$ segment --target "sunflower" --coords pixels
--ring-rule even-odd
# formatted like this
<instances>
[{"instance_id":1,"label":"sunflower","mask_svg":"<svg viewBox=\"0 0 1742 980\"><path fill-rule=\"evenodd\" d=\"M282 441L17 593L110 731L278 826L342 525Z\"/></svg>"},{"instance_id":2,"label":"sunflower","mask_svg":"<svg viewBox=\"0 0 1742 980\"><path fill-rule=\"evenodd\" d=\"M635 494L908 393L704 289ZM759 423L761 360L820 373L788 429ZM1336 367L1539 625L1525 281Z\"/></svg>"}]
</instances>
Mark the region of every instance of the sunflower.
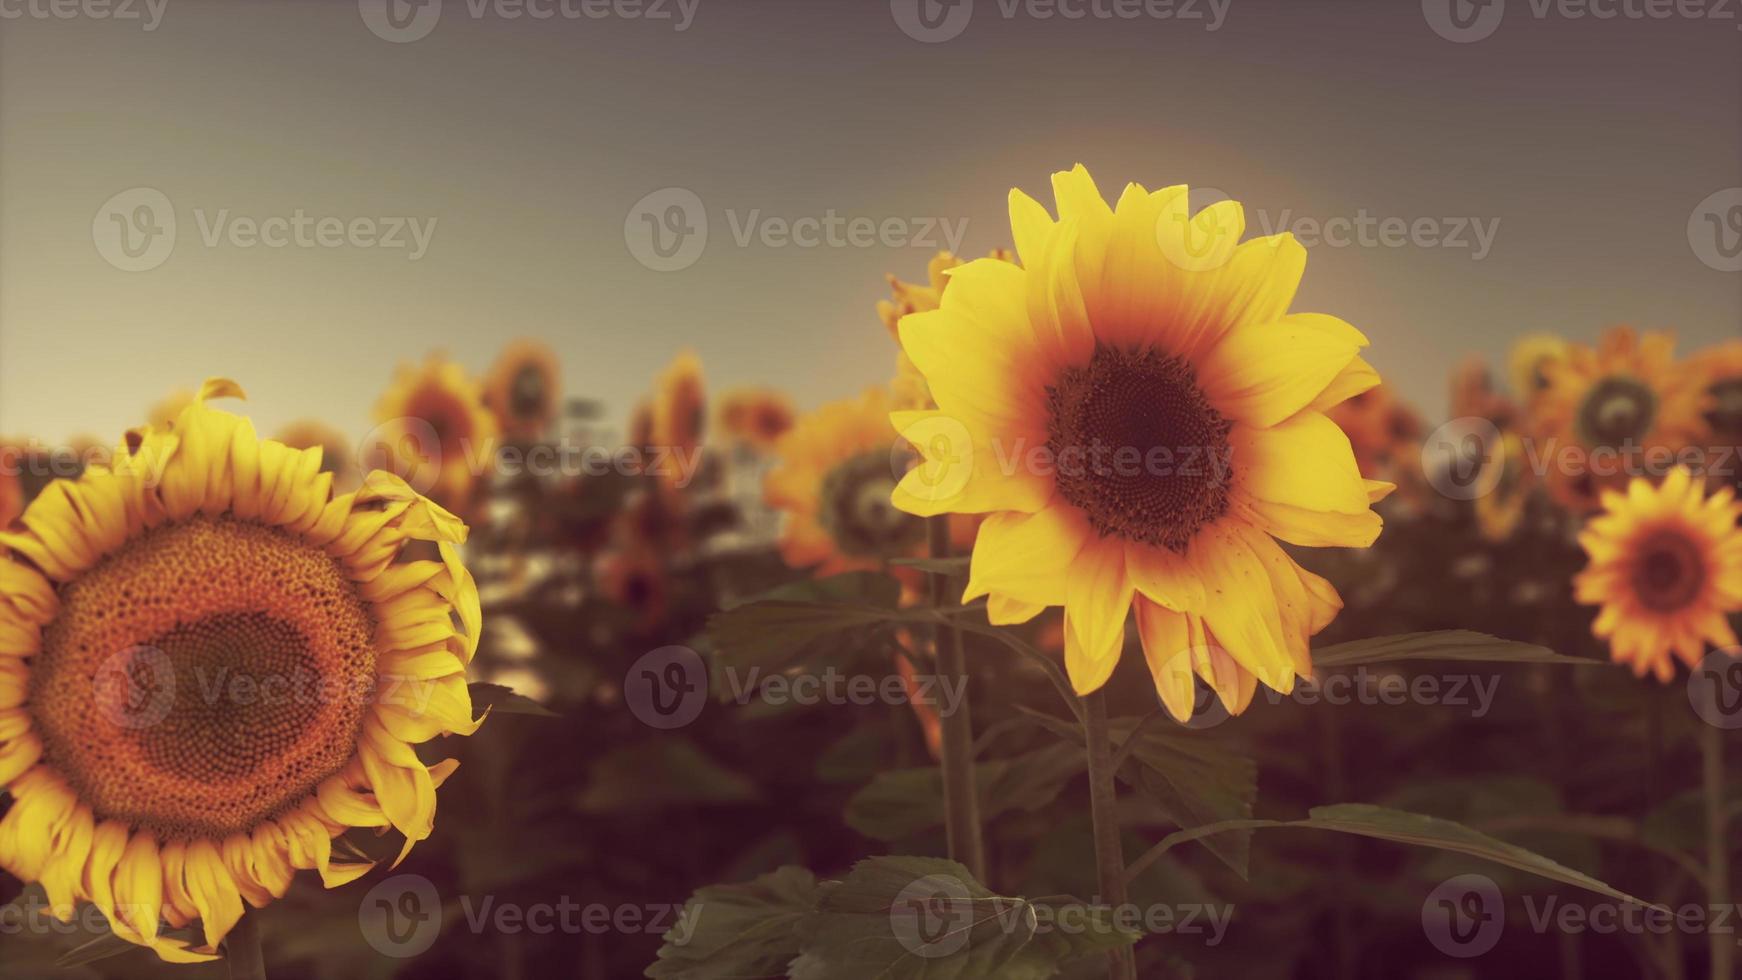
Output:
<instances>
[{"instance_id":1,"label":"sunflower","mask_svg":"<svg viewBox=\"0 0 1742 980\"><path fill-rule=\"evenodd\" d=\"M1705 395L1698 384L1687 384L1686 370L1674 362L1674 336L1667 332L1647 332L1641 336L1628 326L1608 330L1596 348L1573 344L1564 360L1545 365L1547 385L1541 394L1537 412L1541 436L1553 442L1555 464L1548 473L1548 485L1557 502L1576 514L1597 510L1601 490L1625 488L1631 475L1663 475L1649 472L1654 459L1674 458L1699 440Z\"/></svg>"},{"instance_id":2,"label":"sunflower","mask_svg":"<svg viewBox=\"0 0 1742 980\"><path fill-rule=\"evenodd\" d=\"M678 454L692 454L698 450L704 433L706 417L705 387L700 359L694 352L686 349L680 353L658 378L651 411L651 445L663 451ZM659 475L667 489L683 489L677 484L682 478L679 467L666 467Z\"/></svg>"},{"instance_id":3,"label":"sunflower","mask_svg":"<svg viewBox=\"0 0 1742 980\"><path fill-rule=\"evenodd\" d=\"M1518 529L1535 486L1534 475L1528 464L1524 442L1517 432L1506 430L1501 433L1500 451L1487 459L1483 465L1500 468L1496 474L1482 473L1478 475L1478 484L1493 480L1492 486L1474 499L1474 510L1479 531L1485 540L1496 543L1507 541Z\"/></svg>"},{"instance_id":4,"label":"sunflower","mask_svg":"<svg viewBox=\"0 0 1742 980\"><path fill-rule=\"evenodd\" d=\"M1450 409L1452 418L1476 418L1485 419L1501 427L1511 426L1516 414L1512 402L1495 388L1492 375L1485 361L1477 355L1464 360L1454 371L1451 382Z\"/></svg>"},{"instance_id":5,"label":"sunflower","mask_svg":"<svg viewBox=\"0 0 1742 980\"><path fill-rule=\"evenodd\" d=\"M512 438L535 440L546 433L557 417L560 404L559 362L550 347L536 341L522 339L510 343L502 352L486 377L484 384L484 401L494 414L502 431Z\"/></svg>"},{"instance_id":6,"label":"sunflower","mask_svg":"<svg viewBox=\"0 0 1742 980\"><path fill-rule=\"evenodd\" d=\"M1689 359L1690 372L1704 389L1708 400L1703 418L1707 429L1708 444L1715 448L1735 449L1742 446L1742 338L1723 343L1699 352Z\"/></svg>"},{"instance_id":7,"label":"sunflower","mask_svg":"<svg viewBox=\"0 0 1742 980\"><path fill-rule=\"evenodd\" d=\"M948 282L948 273L962 264L961 260L945 249L932 257L927 266L927 282L923 284L906 283L891 273L886 277L894 298L877 302L878 315L893 338L899 340L898 324L903 317L919 312L929 312L937 309ZM898 351L896 373L890 387L898 408L905 409L935 408L924 378L903 351ZM988 257L996 260L1014 262L1014 255L1007 249L994 249Z\"/></svg>"},{"instance_id":8,"label":"sunflower","mask_svg":"<svg viewBox=\"0 0 1742 980\"><path fill-rule=\"evenodd\" d=\"M925 539L924 521L893 508L889 498L896 485L895 467L907 459L889 425L891 402L883 388L870 388L859 399L834 402L802 417L777 445L779 465L768 473L763 488L768 505L786 513L778 547L787 563L796 568L812 568L823 577L851 570L883 568L890 559L915 555Z\"/></svg>"},{"instance_id":9,"label":"sunflower","mask_svg":"<svg viewBox=\"0 0 1742 980\"><path fill-rule=\"evenodd\" d=\"M1575 579L1575 596L1580 603L1601 606L1592 628L1595 636L1609 641L1614 661L1630 665L1637 677L1649 670L1664 683L1676 674L1671 654L1691 668L1699 664L1707 644L1719 648L1734 647L1738 641L1725 616L1742 608L1742 506L1728 487L1708 496L1686 467L1675 467L1658 487L1642 477L1632 480L1625 492L1605 491L1602 496L1603 513L1591 519L1578 539L1591 561Z\"/></svg>"},{"instance_id":10,"label":"sunflower","mask_svg":"<svg viewBox=\"0 0 1742 980\"><path fill-rule=\"evenodd\" d=\"M457 364L433 353L421 366L402 365L375 408L378 423L365 458L375 465L391 468L421 492L426 493L443 506L461 513L470 512L480 491L480 461L491 458L498 432L495 416L484 406L480 386Z\"/></svg>"},{"instance_id":11,"label":"sunflower","mask_svg":"<svg viewBox=\"0 0 1742 980\"><path fill-rule=\"evenodd\" d=\"M166 427L179 417L182 410L195 399L196 393L186 388L175 388L146 411L146 424L157 427Z\"/></svg>"},{"instance_id":12,"label":"sunflower","mask_svg":"<svg viewBox=\"0 0 1742 980\"><path fill-rule=\"evenodd\" d=\"M333 841L349 827L392 828L405 836L400 857L432 832L436 789L457 763L424 766L412 746L440 735L474 732L466 672L480 633L477 589L455 550L466 526L389 474L377 473L356 493L333 498L318 452L258 439L249 420L206 407L205 399L242 395L233 382L210 380L169 426L131 432L111 468L91 467L77 481L57 480L27 509L20 529L0 535L0 698L0 782L13 801L0 823L0 868L43 887L56 914L65 920L82 901L100 908L116 935L173 961L211 959L248 904L258 909L283 896L296 870L315 869L329 888L356 879L372 865ZM412 540L437 543L440 561L396 561Z\"/></svg>"},{"instance_id":13,"label":"sunflower","mask_svg":"<svg viewBox=\"0 0 1742 980\"><path fill-rule=\"evenodd\" d=\"M22 477L25 469L25 453L21 441L0 439L0 529L4 529L22 514L26 503L24 486Z\"/></svg>"},{"instance_id":14,"label":"sunflower","mask_svg":"<svg viewBox=\"0 0 1742 980\"><path fill-rule=\"evenodd\" d=\"M759 452L768 452L793 424L795 414L790 398L772 388L737 388L722 395L718 410L718 424L729 440Z\"/></svg>"},{"instance_id":15,"label":"sunflower","mask_svg":"<svg viewBox=\"0 0 1742 980\"><path fill-rule=\"evenodd\" d=\"M652 634L663 623L669 604L671 590L668 572L658 553L641 541L633 541L600 556L595 560L594 571L595 581L602 594L617 606L632 615L634 627L639 633Z\"/></svg>"},{"instance_id":16,"label":"sunflower","mask_svg":"<svg viewBox=\"0 0 1742 980\"><path fill-rule=\"evenodd\" d=\"M359 476L350 441L342 432L328 424L312 420L299 420L279 430L276 440L294 449L321 449L321 472L333 474L335 488L345 492L356 488Z\"/></svg>"},{"instance_id":17,"label":"sunflower","mask_svg":"<svg viewBox=\"0 0 1742 980\"><path fill-rule=\"evenodd\" d=\"M1532 334L1521 337L1513 344L1507 359L1508 373L1514 396L1528 409L1533 408L1538 399L1549 386L1548 373L1553 366L1566 361L1571 345L1563 338L1548 334Z\"/></svg>"},{"instance_id":18,"label":"sunflower","mask_svg":"<svg viewBox=\"0 0 1742 980\"><path fill-rule=\"evenodd\" d=\"M1419 450L1425 427L1416 411L1397 398L1391 386L1377 385L1352 396L1329 409L1326 414L1348 437L1361 474L1370 479L1396 480L1407 467L1405 461L1412 458Z\"/></svg>"},{"instance_id":19,"label":"sunflower","mask_svg":"<svg viewBox=\"0 0 1742 980\"><path fill-rule=\"evenodd\" d=\"M926 461L906 475L892 498L907 513L987 512L975 545L965 602L986 595L995 623L1024 623L1049 606L1064 606L1066 668L1079 694L1100 689L1120 658L1128 613L1135 608L1142 645L1161 700L1177 718L1190 717L1194 668L1236 713L1249 704L1258 681L1283 693L1311 669L1307 638L1329 623L1342 603L1328 582L1299 568L1274 538L1300 545L1366 547L1378 536L1382 521L1369 505L1390 487L1362 480L1350 442L1324 411L1378 382L1359 354L1366 337L1334 316L1287 313L1306 263L1304 249L1288 234L1238 243L1245 221L1240 205L1226 200L1191 216L1183 185L1152 192L1132 183L1110 209L1081 166L1053 177L1059 221L1019 190L1011 193L1012 226L1022 265L984 260L956 268L939 310L907 316L899 325L903 347L927 380L939 409L894 414L896 429L912 434Z\"/></svg>"}]
</instances>

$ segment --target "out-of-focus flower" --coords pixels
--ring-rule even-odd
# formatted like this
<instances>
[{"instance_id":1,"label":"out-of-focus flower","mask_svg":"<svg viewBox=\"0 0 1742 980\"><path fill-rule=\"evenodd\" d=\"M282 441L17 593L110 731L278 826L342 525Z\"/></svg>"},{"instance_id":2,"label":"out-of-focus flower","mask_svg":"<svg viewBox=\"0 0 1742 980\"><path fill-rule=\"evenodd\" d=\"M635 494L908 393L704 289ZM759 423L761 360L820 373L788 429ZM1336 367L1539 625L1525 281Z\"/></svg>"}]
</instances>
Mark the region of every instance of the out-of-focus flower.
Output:
<instances>
[{"instance_id":1,"label":"out-of-focus flower","mask_svg":"<svg viewBox=\"0 0 1742 980\"><path fill-rule=\"evenodd\" d=\"M306 450L317 449L321 451L320 472L333 474L334 487L342 492L355 489L361 479L350 439L335 427L319 421L306 419L294 422L280 430L277 436L278 441L294 449Z\"/></svg>"},{"instance_id":2,"label":"out-of-focus flower","mask_svg":"<svg viewBox=\"0 0 1742 980\"><path fill-rule=\"evenodd\" d=\"M22 514L26 503L22 478L22 471L24 467L24 441L0 438L0 529L4 529Z\"/></svg>"},{"instance_id":3,"label":"out-of-focus flower","mask_svg":"<svg viewBox=\"0 0 1742 980\"><path fill-rule=\"evenodd\" d=\"M1602 492L1603 513L1589 520L1579 539L1591 562L1574 580L1577 601L1601 607L1592 627L1595 636L1608 640L1614 661L1630 666L1637 677L1651 671L1659 681L1667 682L1675 675L1674 657L1691 668L1699 663L1708 644L1718 648L1734 647L1738 641L1725 616L1742 609L1742 532L1737 526L1742 509L1729 487L1708 495L1686 468L1676 466L1656 488L1645 478L1635 478L1624 491Z\"/></svg>"},{"instance_id":4,"label":"out-of-focus flower","mask_svg":"<svg viewBox=\"0 0 1742 980\"><path fill-rule=\"evenodd\" d=\"M698 451L704 434L706 415L705 388L701 361L694 352L686 349L679 354L657 379L651 410L651 445L666 453L688 456ZM677 485L682 480L674 467L668 467L659 474L663 485L669 489L683 489Z\"/></svg>"},{"instance_id":5,"label":"out-of-focus flower","mask_svg":"<svg viewBox=\"0 0 1742 980\"><path fill-rule=\"evenodd\" d=\"M1571 346L1563 337L1547 334L1530 334L1519 338L1513 345L1507 357L1507 370L1513 393L1528 412L1533 412L1538 399L1549 387L1548 373L1552 366L1565 361Z\"/></svg>"},{"instance_id":6,"label":"out-of-focus flower","mask_svg":"<svg viewBox=\"0 0 1742 980\"><path fill-rule=\"evenodd\" d=\"M794 423L795 412L790 399L783 393L769 387L733 389L719 398L718 425L729 440L761 452L768 452Z\"/></svg>"},{"instance_id":7,"label":"out-of-focus flower","mask_svg":"<svg viewBox=\"0 0 1742 980\"><path fill-rule=\"evenodd\" d=\"M401 365L391 385L376 404L376 444L364 447L368 464L391 468L443 506L460 513L470 513L478 502L484 472L479 464L493 460L498 432L495 417L483 404L481 388L459 364L433 353L422 365Z\"/></svg>"},{"instance_id":8,"label":"out-of-focus flower","mask_svg":"<svg viewBox=\"0 0 1742 980\"><path fill-rule=\"evenodd\" d=\"M896 653L895 658L897 672L907 699L920 726L930 756L935 760L941 758L942 734L940 713L937 704L926 696L928 692L927 686L922 684L911 661L905 653Z\"/></svg>"},{"instance_id":9,"label":"out-of-focus flower","mask_svg":"<svg viewBox=\"0 0 1742 980\"><path fill-rule=\"evenodd\" d=\"M616 605L633 613L636 628L643 632L651 632L663 622L669 603L671 591L668 573L658 554L641 543L631 543L601 555L595 562L595 580L601 593Z\"/></svg>"},{"instance_id":10,"label":"out-of-focus flower","mask_svg":"<svg viewBox=\"0 0 1742 980\"><path fill-rule=\"evenodd\" d=\"M389 474L375 474L358 494L334 497L313 453L258 439L249 420L205 406L205 399L242 396L234 382L212 380L168 426L133 431L112 469L93 467L76 481L56 480L30 505L24 530L1 533L0 632L0 781L13 800L0 825L0 865L24 881L40 882L57 917L67 921L80 901L100 907L116 935L173 961L212 959L248 904L260 909L285 893L297 869L315 869L329 888L354 880L373 866L331 846L348 827L393 828L405 836L404 853L432 833L438 785L455 769L453 761L426 767L412 747L440 735L475 731L466 679L482 621L476 588L456 549L467 527ZM304 690L309 697L200 697L214 675L252 679L258 690ZM398 562L410 541L434 542L441 561ZM168 936L197 921L197 939Z\"/></svg>"},{"instance_id":11,"label":"out-of-focus flower","mask_svg":"<svg viewBox=\"0 0 1742 980\"><path fill-rule=\"evenodd\" d=\"M928 263L926 284L915 284L902 281L893 274L886 276L894 298L879 301L877 307L878 315L893 338L899 340L898 325L901 318L916 313L937 310L948 282L948 271L962 265L961 260L948 251L939 251ZM893 402L898 409L921 409L934 407L923 375L915 367L904 351L898 350L895 376L890 385ZM1005 249L994 249L988 257L997 261L1016 262L1013 253Z\"/></svg>"},{"instance_id":12,"label":"out-of-focus flower","mask_svg":"<svg viewBox=\"0 0 1742 980\"><path fill-rule=\"evenodd\" d=\"M1396 481L1418 456L1425 429L1420 417L1412 408L1398 399L1390 386L1377 385L1356 394L1329 409L1327 415L1346 434L1361 473L1366 478Z\"/></svg>"},{"instance_id":13,"label":"out-of-focus flower","mask_svg":"<svg viewBox=\"0 0 1742 980\"><path fill-rule=\"evenodd\" d=\"M1328 582L1298 567L1274 538L1306 546L1368 547L1382 526L1369 504L1391 488L1362 478L1348 439L1324 412L1379 381L1359 354L1367 338L1334 316L1287 313L1304 270L1305 250L1288 234L1238 243L1246 227L1242 208L1227 200L1191 215L1185 186L1150 192L1133 183L1111 209L1081 166L1053 177L1059 221L1019 190L1011 193L1012 227L1022 265L983 259L955 269L939 310L903 317L899 339L928 382L938 410L895 413L894 423L926 457L897 487L894 502L908 514L988 513L976 540L965 602L986 595L994 623L1026 623L1047 606L1064 606L1066 670L1079 694L1100 689L1117 664L1132 607L1158 694L1175 718L1190 717L1194 671L1237 713L1249 705L1258 682L1285 693L1312 670L1307 639L1333 619L1342 602ZM1039 448L1057 465L1026 465L1027 452Z\"/></svg>"},{"instance_id":14,"label":"out-of-focus flower","mask_svg":"<svg viewBox=\"0 0 1742 980\"><path fill-rule=\"evenodd\" d=\"M1486 362L1478 356L1472 356L1461 363L1452 375L1450 402L1450 410L1453 418L1483 418L1502 428L1514 425L1516 410L1510 399L1496 389Z\"/></svg>"},{"instance_id":15,"label":"out-of-focus flower","mask_svg":"<svg viewBox=\"0 0 1742 980\"><path fill-rule=\"evenodd\" d=\"M1558 503L1577 515L1597 510L1600 490L1625 487L1632 476L1646 474L1654 456L1673 458L1699 442L1705 396L1699 383L1690 384L1687 369L1674 363L1674 336L1667 332L1647 332L1641 337L1630 327L1617 327L1605 333L1596 348L1575 343L1563 361L1549 363L1545 369L1548 382L1538 404L1539 434L1555 446L1548 472L1548 487Z\"/></svg>"},{"instance_id":16,"label":"out-of-focus flower","mask_svg":"<svg viewBox=\"0 0 1742 980\"><path fill-rule=\"evenodd\" d=\"M1703 418L1707 428L1707 444L1713 447L1742 448L1742 339L1735 339L1701 351L1689 359L1689 373L1703 385L1708 398Z\"/></svg>"},{"instance_id":17,"label":"out-of-focus flower","mask_svg":"<svg viewBox=\"0 0 1742 980\"><path fill-rule=\"evenodd\" d=\"M507 345L486 376L484 384L484 402L495 415L500 430L513 439L536 439L548 432L559 412L561 392L560 367L555 354L548 346L533 340L521 339Z\"/></svg>"},{"instance_id":18,"label":"out-of-focus flower","mask_svg":"<svg viewBox=\"0 0 1742 980\"><path fill-rule=\"evenodd\" d=\"M890 428L890 399L884 389L870 388L858 399L833 402L803 416L777 445L778 466L769 472L764 484L766 502L786 515L778 546L787 563L796 568L812 568L823 577L853 569L880 569L892 558L913 556L925 538L925 522L896 508L890 497L896 485L897 438Z\"/></svg>"},{"instance_id":19,"label":"out-of-focus flower","mask_svg":"<svg viewBox=\"0 0 1742 980\"><path fill-rule=\"evenodd\" d=\"M1474 507L1479 531L1486 540L1497 543L1510 539L1520 525L1536 482L1529 466L1523 439L1515 431L1503 431L1501 439L1501 451L1485 461L1483 466L1499 466L1499 475L1492 477L1485 473L1478 474L1479 481L1494 480L1494 484L1488 492L1475 498Z\"/></svg>"}]
</instances>

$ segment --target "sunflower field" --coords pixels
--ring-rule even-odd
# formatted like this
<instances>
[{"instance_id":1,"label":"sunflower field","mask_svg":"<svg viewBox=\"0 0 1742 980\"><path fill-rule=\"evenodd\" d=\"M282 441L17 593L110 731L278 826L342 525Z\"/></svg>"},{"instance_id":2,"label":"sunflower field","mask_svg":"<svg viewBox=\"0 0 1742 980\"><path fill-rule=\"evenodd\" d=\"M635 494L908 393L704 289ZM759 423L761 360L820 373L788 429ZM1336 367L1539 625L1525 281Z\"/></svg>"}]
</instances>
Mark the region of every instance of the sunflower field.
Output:
<instances>
[{"instance_id":1,"label":"sunflower field","mask_svg":"<svg viewBox=\"0 0 1742 980\"><path fill-rule=\"evenodd\" d=\"M265 328L222 372L150 373L127 412L62 364L53 391L101 433L68 438L0 426L0 977L702 980L1459 980L1477 977L1732 979L1742 975L1742 343L1733 323L1670 329L1565 299L1575 329L1505 328L1504 355L1415 364L1409 318L1362 317L1339 285L1364 252L1317 246L1220 190L1176 184L1168 158L1132 170L1091 126L1037 136L1053 161L1011 188L964 155L931 158L1001 217L969 247L903 249L829 304L842 351L824 378L751 360L705 323L667 347L583 310L572 327L513 322L514 293L553 289L572 267L465 283L505 312L442 342L434 329L330 339L300 421L275 402L297 331ZM210 217L182 215L182 253L148 259L165 214L123 192L93 224L100 257L130 276L188 258ZM630 211L624 240L649 277L682 269L697 213L670 187ZM939 43L962 5L893 3L895 24L915 42ZM758 316L824 290L797 272L787 297L721 287L720 310ZM637 398L614 404L574 380L617 381L624 350L658 347L659 371L629 371ZM362 24L395 50L435 24L362 0ZM922 183L909 135L891 126L854 145ZM353 282L308 277L293 292L367 305ZM491 182L539 181L543 161L503 153ZM1514 287L1495 274L1419 300L1424 307ZM1463 45L1488 4L1444 23L1425 0L1432 32ZM1741 189L1711 207L1712 230L1742 239ZM688 289L621 285L658 318ZM44 373L0 343L0 386ZM215 276L211 302L226 315L275 295L238 298ZM1566 269L1567 293L1601 289L1600 273ZM337 88L304 108L315 120L355 94ZM349 409L357 373L373 379L367 415ZM208 234L207 250L247 248L233 226ZM36 304L0 302L12 329ZM509 219L463 208L453 226ZM495 125L530 125L507 100ZM1033 80L999 77L1017 101Z\"/></svg>"}]
</instances>

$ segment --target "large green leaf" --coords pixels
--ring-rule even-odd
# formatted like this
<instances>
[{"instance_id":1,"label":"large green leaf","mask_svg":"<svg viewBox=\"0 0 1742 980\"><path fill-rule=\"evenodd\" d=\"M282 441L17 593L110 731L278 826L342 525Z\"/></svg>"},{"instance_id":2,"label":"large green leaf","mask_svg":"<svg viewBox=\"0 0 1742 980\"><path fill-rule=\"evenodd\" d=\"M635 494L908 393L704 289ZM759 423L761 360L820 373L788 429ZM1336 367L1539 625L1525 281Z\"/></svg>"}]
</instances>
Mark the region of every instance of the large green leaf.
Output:
<instances>
[{"instance_id":1,"label":"large green leaf","mask_svg":"<svg viewBox=\"0 0 1742 980\"><path fill-rule=\"evenodd\" d=\"M1123 745L1135 730L1137 741L1116 774L1120 780L1142 792L1175 824L1184 829L1250 818L1257 795L1257 766L1250 759L1201 734L1178 734L1140 726L1136 719L1115 719L1109 724L1115 745ZM1244 879L1249 867L1250 831L1233 830L1201 839L1202 844ZM1082 728L1064 720L1018 707L1026 715L1080 749L1083 745Z\"/></svg>"},{"instance_id":2,"label":"large green leaf","mask_svg":"<svg viewBox=\"0 0 1742 980\"><path fill-rule=\"evenodd\" d=\"M766 673L783 672L816 653L841 652L843 634L851 645L868 643L878 628L886 626L894 616L901 586L893 578L869 573L854 573L786 586L712 615L706 629L722 667L742 673L754 668ZM714 671L716 695L726 700L734 693L716 679L726 671Z\"/></svg>"},{"instance_id":3,"label":"large green leaf","mask_svg":"<svg viewBox=\"0 0 1742 980\"><path fill-rule=\"evenodd\" d=\"M788 865L745 884L708 886L697 891L681 912L677 923L666 934L656 962L647 968L644 976L658 980L732 980L785 977L788 964L799 954L798 924L815 909L817 883L809 870Z\"/></svg>"},{"instance_id":4,"label":"large green leaf","mask_svg":"<svg viewBox=\"0 0 1742 980\"><path fill-rule=\"evenodd\" d=\"M1383 636L1338 644L1314 650L1312 657L1315 667L1329 668L1404 661L1438 660L1447 661L1513 663L1546 663L1572 665L1603 665L1604 661L1561 655L1541 646L1502 639L1483 633L1465 630L1447 630Z\"/></svg>"},{"instance_id":5,"label":"large green leaf","mask_svg":"<svg viewBox=\"0 0 1742 980\"><path fill-rule=\"evenodd\" d=\"M801 925L802 953L789 974L795 980L837 980L872 976L884 980L971 980L996 977L1000 980L1045 980L1054 976L1066 961L1134 943L1140 935L1119 925L1111 911L1071 901L1037 901L994 894L954 861L920 857L881 857L860 861L844 879L821 886L817 911Z\"/></svg>"},{"instance_id":6,"label":"large green leaf","mask_svg":"<svg viewBox=\"0 0 1742 980\"><path fill-rule=\"evenodd\" d=\"M885 841L903 840L944 825L942 773L938 766L882 772L849 800L844 816L849 826L866 836ZM974 767L982 818L986 822L1011 811L1035 811L1055 800L1066 784L1085 768L1082 748L1068 744L1055 744L1015 757L980 762Z\"/></svg>"}]
</instances>

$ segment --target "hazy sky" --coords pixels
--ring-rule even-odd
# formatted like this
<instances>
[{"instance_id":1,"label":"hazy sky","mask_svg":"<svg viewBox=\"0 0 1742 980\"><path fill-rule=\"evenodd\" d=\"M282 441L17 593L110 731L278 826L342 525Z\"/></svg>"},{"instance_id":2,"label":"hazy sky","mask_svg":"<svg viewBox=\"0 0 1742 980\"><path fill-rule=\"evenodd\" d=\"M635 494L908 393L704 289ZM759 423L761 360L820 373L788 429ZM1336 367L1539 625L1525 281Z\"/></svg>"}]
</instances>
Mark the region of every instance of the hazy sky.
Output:
<instances>
[{"instance_id":1,"label":"hazy sky","mask_svg":"<svg viewBox=\"0 0 1742 980\"><path fill-rule=\"evenodd\" d=\"M1687 348L1738 333L1742 284L1701 204L1742 180L1742 7L1710 1L1717 18L1645 19L1638 0L1593 0L1611 19L1575 16L1585 3L1499 0L1472 22L1448 20L1443 0L1337 4L1257 0L977 0L916 17L913 0L617 0L362 1L0 0L0 409L0 433L60 439L85 431L111 439L168 390L219 373L242 381L264 430L309 415L360 434L396 363L442 347L481 373L508 338L539 336L560 351L567 388L622 413L681 346L699 350L712 386L772 382L809 407L889 377L894 349L872 311L887 272L918 278L932 250L958 231L968 254L1009 244L1003 202L1011 185L1044 195L1050 171L1081 161L1114 193L1123 182L1206 184L1246 203L1253 230L1296 229L1312 254L1298 308L1338 313L1373 338L1372 360L1431 416L1443 412L1447 369L1470 350L1498 358L1521 330L1551 330L1585 338L1616 322L1677 327ZM769 223L832 215L879 233L800 248ZM647 213L668 244L700 211L708 233L667 258L652 250ZM1742 190L1706 206L1736 243L1742 235ZM1413 228L1409 241L1348 241L1363 220Z\"/></svg>"}]
</instances>

